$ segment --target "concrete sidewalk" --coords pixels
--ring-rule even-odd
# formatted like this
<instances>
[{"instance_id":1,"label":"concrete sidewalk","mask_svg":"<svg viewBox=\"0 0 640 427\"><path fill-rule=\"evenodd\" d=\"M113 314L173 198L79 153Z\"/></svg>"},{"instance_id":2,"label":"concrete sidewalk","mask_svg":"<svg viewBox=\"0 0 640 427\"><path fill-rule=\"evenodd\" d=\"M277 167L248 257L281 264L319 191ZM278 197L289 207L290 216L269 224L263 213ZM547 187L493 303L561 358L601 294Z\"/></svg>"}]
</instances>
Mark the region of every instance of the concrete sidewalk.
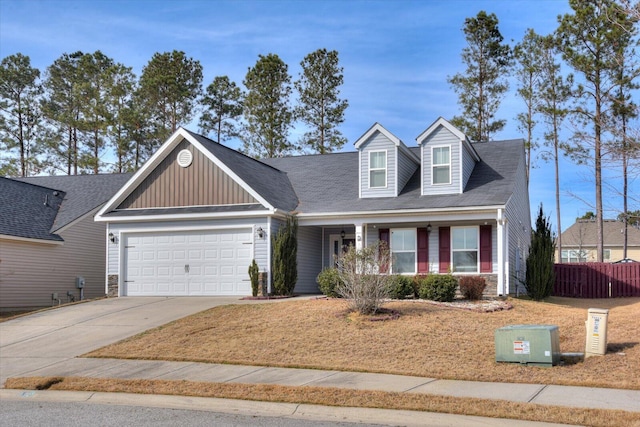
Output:
<instances>
[{"instance_id":1,"label":"concrete sidewalk","mask_svg":"<svg viewBox=\"0 0 640 427\"><path fill-rule=\"evenodd\" d=\"M303 369L298 369L202 363L107 359L73 358L28 373L28 376L75 376L100 378L178 380L205 382L258 384L272 384L295 386L327 387L438 395L490 399L518 402L584 408L616 409L640 413L640 390L629 390L550 385L461 381L396 375Z\"/></svg>"}]
</instances>

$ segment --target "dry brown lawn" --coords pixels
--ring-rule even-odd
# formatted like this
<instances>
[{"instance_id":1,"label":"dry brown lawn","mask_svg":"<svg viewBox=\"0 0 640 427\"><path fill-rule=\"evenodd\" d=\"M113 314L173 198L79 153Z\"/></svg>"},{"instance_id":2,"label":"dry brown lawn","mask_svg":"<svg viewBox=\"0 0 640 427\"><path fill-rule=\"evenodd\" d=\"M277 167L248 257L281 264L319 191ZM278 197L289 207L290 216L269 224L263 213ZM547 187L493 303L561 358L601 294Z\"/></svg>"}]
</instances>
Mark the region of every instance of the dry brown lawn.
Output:
<instances>
[{"instance_id":1,"label":"dry brown lawn","mask_svg":"<svg viewBox=\"0 0 640 427\"><path fill-rule=\"evenodd\" d=\"M373 372L450 379L557 384L640 389L640 298L589 300L552 298L547 302L536 302L517 299L509 300L514 309L488 313L457 309L421 301L391 302L385 306L401 313L397 320L375 321L346 313L344 301L333 299L318 299L254 305L234 305L219 307L179 320L85 355L95 357L206 362ZM561 352L585 352L585 323L588 307L609 308L608 351L605 356L590 358L583 362L548 368L540 368L495 362L494 330L507 325L524 324L558 325Z\"/></svg>"},{"instance_id":2,"label":"dry brown lawn","mask_svg":"<svg viewBox=\"0 0 640 427\"><path fill-rule=\"evenodd\" d=\"M141 380L126 380L120 379L35 377L33 378L11 378L7 380L7 388L94 391L139 393L255 400L260 401L317 404L333 406L394 409L439 412L499 418L504 418L601 427L640 426L640 414L626 411L562 407L484 399L450 397L419 394L312 387L292 387L276 385L255 384L208 383L183 381Z\"/></svg>"}]
</instances>

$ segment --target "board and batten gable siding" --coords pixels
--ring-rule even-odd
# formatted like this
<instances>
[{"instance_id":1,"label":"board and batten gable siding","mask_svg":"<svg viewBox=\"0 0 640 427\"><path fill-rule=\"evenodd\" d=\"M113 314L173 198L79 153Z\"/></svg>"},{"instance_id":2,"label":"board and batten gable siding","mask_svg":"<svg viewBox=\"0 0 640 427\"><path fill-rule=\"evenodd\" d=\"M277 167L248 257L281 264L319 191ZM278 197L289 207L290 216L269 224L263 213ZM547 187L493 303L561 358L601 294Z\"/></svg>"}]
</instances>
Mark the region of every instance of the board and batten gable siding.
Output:
<instances>
[{"instance_id":1,"label":"board and batten gable siding","mask_svg":"<svg viewBox=\"0 0 640 427\"><path fill-rule=\"evenodd\" d=\"M85 278L84 299L105 296L105 224L93 222L93 214L89 214L58 234L65 240L63 244L46 244L12 240L0 240L0 310L52 306L52 293L57 292L62 302L68 302L67 291L72 291L75 299L79 301L79 291L76 287L76 277L81 276Z\"/></svg>"},{"instance_id":2,"label":"board and batten gable siding","mask_svg":"<svg viewBox=\"0 0 640 427\"><path fill-rule=\"evenodd\" d=\"M461 142L456 136L443 126L439 126L437 130L427 137L421 144L422 168L422 195L450 194L456 194L460 193L460 183L462 178L460 168ZM432 185L432 147L437 146L450 146L451 175L451 184L444 184Z\"/></svg>"},{"instance_id":3,"label":"board and batten gable siding","mask_svg":"<svg viewBox=\"0 0 640 427\"><path fill-rule=\"evenodd\" d=\"M196 149L187 141L183 139L173 150L116 209L137 209L194 206L207 206L258 203L252 196L227 174L204 155L200 150ZM191 165L183 168L177 162L178 153L186 148L193 154L193 160Z\"/></svg>"},{"instance_id":4,"label":"board and batten gable siding","mask_svg":"<svg viewBox=\"0 0 640 427\"><path fill-rule=\"evenodd\" d=\"M462 156L463 177L462 186L462 190L464 190L475 167L476 163L472 153L471 154L465 144L461 144L463 145Z\"/></svg>"},{"instance_id":5,"label":"board and batten gable siding","mask_svg":"<svg viewBox=\"0 0 640 427\"><path fill-rule=\"evenodd\" d=\"M406 184L415 172L419 165L406 153L400 148L396 147L397 154L398 160L398 195L402 190Z\"/></svg>"},{"instance_id":6,"label":"board and batten gable siding","mask_svg":"<svg viewBox=\"0 0 640 427\"><path fill-rule=\"evenodd\" d=\"M359 151L360 163L360 194L362 198L375 197L392 197L396 196L396 167L397 163L396 158L396 148L395 144L380 132L376 131L361 147ZM386 177L386 188L369 188L369 153L374 151L386 151L387 172Z\"/></svg>"},{"instance_id":7,"label":"board and batten gable siding","mask_svg":"<svg viewBox=\"0 0 640 427\"><path fill-rule=\"evenodd\" d=\"M524 281L525 275L525 261L529 251L531 235L531 224L530 207L528 189L526 178L526 168L523 151L518 163L514 190L506 204L505 209L505 215L507 219L509 275L510 275L508 292L511 294L516 293L517 287L520 286L517 292L524 291L522 285L518 285L519 281L513 279L514 277ZM515 260L519 254L520 260Z\"/></svg>"},{"instance_id":8,"label":"board and batten gable siding","mask_svg":"<svg viewBox=\"0 0 640 427\"><path fill-rule=\"evenodd\" d=\"M267 258L269 235L265 235L262 239L258 237L256 231L260 226L264 231L268 229L267 218L239 218L237 219L214 219L203 221L189 220L191 221L169 222L165 221L141 223L109 223L108 227L108 231L119 237L116 243L108 242L107 251L107 275L116 275L120 274L120 244L121 242L120 233L153 231L168 230L166 231L209 229L247 229L252 228L254 232L253 256L261 271L269 271L269 264ZM104 288L105 277L102 276L102 283ZM104 233L102 237L104 240Z\"/></svg>"},{"instance_id":9,"label":"board and batten gable siding","mask_svg":"<svg viewBox=\"0 0 640 427\"><path fill-rule=\"evenodd\" d=\"M298 227L298 234L297 264L298 272L298 277L294 292L298 293L315 294L320 293L316 280L318 275L322 269L322 227Z\"/></svg>"}]
</instances>

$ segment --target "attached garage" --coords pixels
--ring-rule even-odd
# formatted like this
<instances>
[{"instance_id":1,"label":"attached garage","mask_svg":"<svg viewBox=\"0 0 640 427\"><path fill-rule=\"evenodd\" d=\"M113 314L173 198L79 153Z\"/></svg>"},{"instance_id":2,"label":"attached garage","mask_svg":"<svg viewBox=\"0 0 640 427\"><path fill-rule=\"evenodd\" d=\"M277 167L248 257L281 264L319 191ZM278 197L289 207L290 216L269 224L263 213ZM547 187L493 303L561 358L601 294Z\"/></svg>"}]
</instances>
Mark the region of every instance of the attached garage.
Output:
<instances>
[{"instance_id":1,"label":"attached garage","mask_svg":"<svg viewBox=\"0 0 640 427\"><path fill-rule=\"evenodd\" d=\"M252 229L208 230L136 232L122 234L123 266L122 295L135 296L180 296L251 295L251 288L247 270L254 256L253 246Z\"/></svg>"}]
</instances>

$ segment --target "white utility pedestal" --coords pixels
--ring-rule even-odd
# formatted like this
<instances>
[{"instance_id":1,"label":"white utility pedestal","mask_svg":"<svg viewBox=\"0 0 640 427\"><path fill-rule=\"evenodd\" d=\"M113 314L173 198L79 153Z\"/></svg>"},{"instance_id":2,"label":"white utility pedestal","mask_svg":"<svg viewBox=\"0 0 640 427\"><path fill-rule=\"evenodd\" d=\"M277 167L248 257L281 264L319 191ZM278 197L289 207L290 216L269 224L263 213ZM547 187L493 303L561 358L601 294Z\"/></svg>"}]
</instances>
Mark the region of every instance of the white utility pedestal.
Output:
<instances>
[{"instance_id":1,"label":"white utility pedestal","mask_svg":"<svg viewBox=\"0 0 640 427\"><path fill-rule=\"evenodd\" d=\"M586 341L585 358L595 356L603 355L606 353L607 345L607 325L609 309L588 308L588 318L586 322L587 332Z\"/></svg>"}]
</instances>

